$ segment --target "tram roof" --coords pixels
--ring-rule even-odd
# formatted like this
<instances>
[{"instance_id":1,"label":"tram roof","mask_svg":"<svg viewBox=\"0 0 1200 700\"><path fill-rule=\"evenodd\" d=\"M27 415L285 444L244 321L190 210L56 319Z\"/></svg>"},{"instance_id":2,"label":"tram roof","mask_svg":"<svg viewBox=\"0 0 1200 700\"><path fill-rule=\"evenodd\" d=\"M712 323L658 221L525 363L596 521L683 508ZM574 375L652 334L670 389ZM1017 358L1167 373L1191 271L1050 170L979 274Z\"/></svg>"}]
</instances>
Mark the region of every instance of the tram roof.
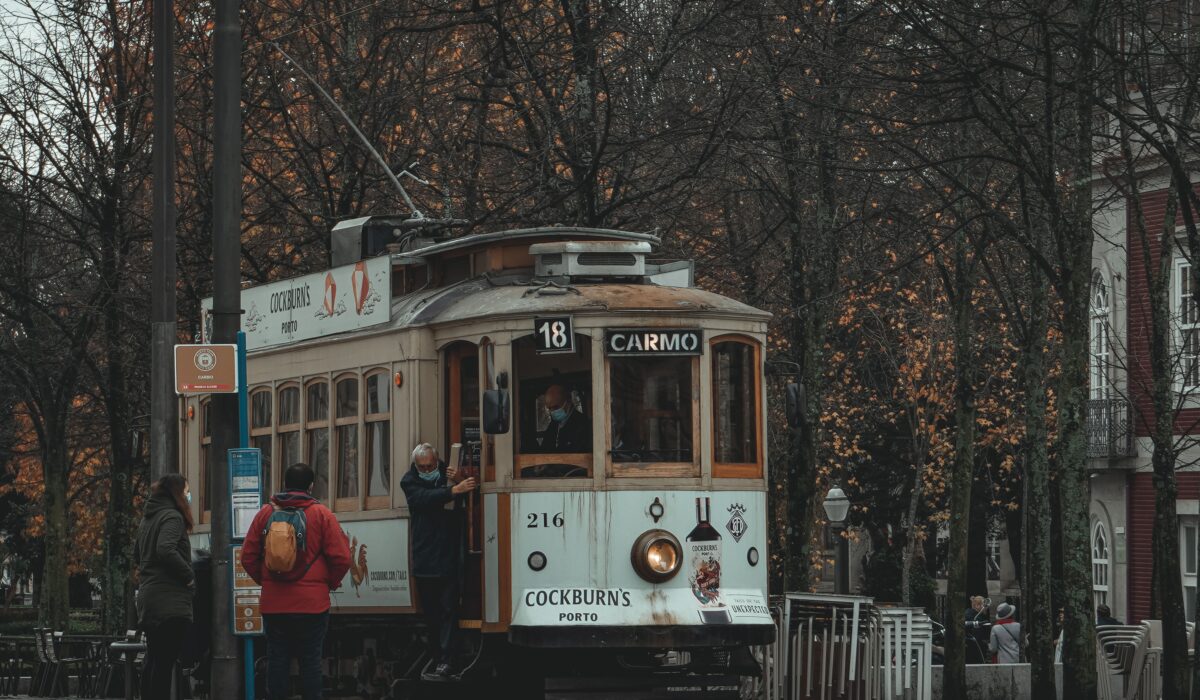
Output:
<instances>
[{"instance_id":1,"label":"tram roof","mask_svg":"<svg viewBox=\"0 0 1200 700\"><path fill-rule=\"evenodd\" d=\"M668 312L672 314L704 314L733 315L766 321L772 314L722 295L696 288L627 283L580 283L558 286L520 275L476 277L445 288L411 294L392 301L392 327L466 321L478 318L523 316L556 313L577 313Z\"/></svg>"},{"instance_id":2,"label":"tram roof","mask_svg":"<svg viewBox=\"0 0 1200 700\"><path fill-rule=\"evenodd\" d=\"M425 258L493 243L508 243L530 239L560 238L573 240L582 239L660 243L660 237L654 234L588 227L562 226L548 226L473 234L436 243L424 247L402 252L403 257Z\"/></svg>"}]
</instances>

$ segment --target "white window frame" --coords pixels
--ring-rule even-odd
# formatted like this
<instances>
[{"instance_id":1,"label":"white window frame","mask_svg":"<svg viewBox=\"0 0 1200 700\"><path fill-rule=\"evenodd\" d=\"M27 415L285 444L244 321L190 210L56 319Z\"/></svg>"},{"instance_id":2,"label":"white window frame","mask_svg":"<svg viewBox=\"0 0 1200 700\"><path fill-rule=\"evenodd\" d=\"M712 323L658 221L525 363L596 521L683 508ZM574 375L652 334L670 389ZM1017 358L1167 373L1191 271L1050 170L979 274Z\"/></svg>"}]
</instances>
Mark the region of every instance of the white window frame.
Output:
<instances>
[{"instance_id":1,"label":"white window frame","mask_svg":"<svg viewBox=\"0 0 1200 700\"><path fill-rule=\"evenodd\" d=\"M1091 552L1092 574L1093 608L1102 604L1110 606L1111 580L1112 573L1111 560L1111 539L1106 525L1100 520L1096 520L1092 527L1090 541Z\"/></svg>"},{"instance_id":2,"label":"white window frame","mask_svg":"<svg viewBox=\"0 0 1200 700\"><path fill-rule=\"evenodd\" d=\"M1105 400L1111 397L1111 378L1109 370L1111 360L1110 325L1110 289L1107 281L1101 270L1095 270L1092 277L1090 301L1089 374L1089 395L1092 400Z\"/></svg>"},{"instance_id":3,"label":"white window frame","mask_svg":"<svg viewBox=\"0 0 1200 700\"><path fill-rule=\"evenodd\" d=\"M1173 269L1172 290L1172 321L1174 328L1174 337L1179 354L1179 371L1175 382L1178 391L1183 394L1200 393L1200 304L1196 304L1190 300L1192 281L1190 274L1190 264L1186 258L1181 255L1176 258ZM1192 339L1192 353L1188 352L1188 340L1190 332L1194 332ZM1185 315L1190 316L1190 320Z\"/></svg>"},{"instance_id":4,"label":"white window frame","mask_svg":"<svg viewBox=\"0 0 1200 700\"><path fill-rule=\"evenodd\" d=\"M1179 517L1180 527L1179 533L1181 582L1183 590L1186 622L1194 622L1196 617L1195 604L1196 600L1196 590L1198 583L1198 570L1200 570L1200 556L1196 552L1196 545L1200 543L1200 519L1196 516L1183 516ZM1187 540L1187 532L1192 531L1193 546L1189 548ZM1190 563L1188 555L1190 548L1192 554Z\"/></svg>"}]
</instances>

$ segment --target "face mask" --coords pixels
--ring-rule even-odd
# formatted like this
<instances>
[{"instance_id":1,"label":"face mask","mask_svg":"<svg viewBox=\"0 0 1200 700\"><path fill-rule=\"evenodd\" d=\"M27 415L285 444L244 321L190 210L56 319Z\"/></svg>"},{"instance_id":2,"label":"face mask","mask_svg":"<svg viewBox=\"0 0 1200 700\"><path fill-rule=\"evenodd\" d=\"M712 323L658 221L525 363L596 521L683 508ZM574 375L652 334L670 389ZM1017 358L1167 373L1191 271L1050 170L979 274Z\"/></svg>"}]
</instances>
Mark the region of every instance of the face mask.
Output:
<instances>
[{"instance_id":1,"label":"face mask","mask_svg":"<svg viewBox=\"0 0 1200 700\"><path fill-rule=\"evenodd\" d=\"M568 414L565 408L560 407L552 410L550 412L552 419L558 422L562 422L566 419Z\"/></svg>"},{"instance_id":2,"label":"face mask","mask_svg":"<svg viewBox=\"0 0 1200 700\"><path fill-rule=\"evenodd\" d=\"M190 504L192 503L192 496L191 492L188 492L185 496L186 501Z\"/></svg>"},{"instance_id":3,"label":"face mask","mask_svg":"<svg viewBox=\"0 0 1200 700\"><path fill-rule=\"evenodd\" d=\"M423 472L418 469L418 473L421 479L428 481L435 481L440 475L438 470L434 469L428 472Z\"/></svg>"}]
</instances>

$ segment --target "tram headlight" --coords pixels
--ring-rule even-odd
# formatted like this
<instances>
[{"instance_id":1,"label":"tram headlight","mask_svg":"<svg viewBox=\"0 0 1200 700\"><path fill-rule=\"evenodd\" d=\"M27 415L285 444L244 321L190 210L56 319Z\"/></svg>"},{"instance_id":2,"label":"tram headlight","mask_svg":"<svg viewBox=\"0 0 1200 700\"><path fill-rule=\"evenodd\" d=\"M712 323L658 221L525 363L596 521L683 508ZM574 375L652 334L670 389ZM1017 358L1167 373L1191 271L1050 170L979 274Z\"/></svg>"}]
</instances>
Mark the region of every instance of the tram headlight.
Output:
<instances>
[{"instance_id":1,"label":"tram headlight","mask_svg":"<svg viewBox=\"0 0 1200 700\"><path fill-rule=\"evenodd\" d=\"M682 548L677 538L666 530L656 529L645 532L635 541L631 553L631 563L639 576L651 583L663 583L674 577L682 566Z\"/></svg>"}]
</instances>

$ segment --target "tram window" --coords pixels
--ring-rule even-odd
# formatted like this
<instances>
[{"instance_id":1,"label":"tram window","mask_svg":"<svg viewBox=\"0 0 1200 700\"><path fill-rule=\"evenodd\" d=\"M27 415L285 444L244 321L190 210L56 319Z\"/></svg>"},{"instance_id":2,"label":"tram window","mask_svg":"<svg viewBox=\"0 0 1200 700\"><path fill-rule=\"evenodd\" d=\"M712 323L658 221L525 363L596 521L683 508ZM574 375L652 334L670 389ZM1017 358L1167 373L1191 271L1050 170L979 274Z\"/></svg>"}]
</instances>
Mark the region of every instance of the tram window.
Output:
<instances>
[{"instance_id":1,"label":"tram window","mask_svg":"<svg viewBox=\"0 0 1200 700\"><path fill-rule=\"evenodd\" d=\"M359 497L359 464L358 433L359 383L356 377L338 380L336 387L335 443L337 478L337 491L336 498L341 499Z\"/></svg>"},{"instance_id":2,"label":"tram window","mask_svg":"<svg viewBox=\"0 0 1200 700\"><path fill-rule=\"evenodd\" d=\"M611 358L610 363L611 428L612 432L611 456L614 463L693 463L693 439L694 403L693 378L695 363L691 357L635 357L631 358Z\"/></svg>"},{"instance_id":3,"label":"tram window","mask_svg":"<svg viewBox=\"0 0 1200 700\"><path fill-rule=\"evenodd\" d=\"M275 469L277 489L282 489L282 475L288 467L302 460L300 448L300 392L298 386L288 386L278 390L278 459Z\"/></svg>"},{"instance_id":4,"label":"tram window","mask_svg":"<svg viewBox=\"0 0 1200 700\"><path fill-rule=\"evenodd\" d=\"M315 497L324 500L328 498L329 460L329 432L328 428L329 410L328 383L324 381L317 381L306 386L306 451L309 466L313 469L315 476L312 492Z\"/></svg>"},{"instance_id":5,"label":"tram window","mask_svg":"<svg viewBox=\"0 0 1200 700\"><path fill-rule=\"evenodd\" d=\"M390 461L390 384L387 373L375 373L366 377L366 458L368 507L387 507L387 497L390 491L391 468ZM374 497L384 497L384 502L374 503L370 500Z\"/></svg>"},{"instance_id":6,"label":"tram window","mask_svg":"<svg viewBox=\"0 0 1200 700\"><path fill-rule=\"evenodd\" d=\"M591 475L592 445L591 338L577 334L575 340L576 352L571 354L536 354L534 336L526 336L513 342L517 393L513 401L517 421L519 450L517 475L521 478L583 478Z\"/></svg>"},{"instance_id":7,"label":"tram window","mask_svg":"<svg viewBox=\"0 0 1200 700\"><path fill-rule=\"evenodd\" d=\"M261 453L261 463L266 471L270 469L272 452L272 404L273 392L269 387L252 391L250 396L251 404L250 447L259 449ZM269 483L263 483L263 493L269 491Z\"/></svg>"},{"instance_id":8,"label":"tram window","mask_svg":"<svg viewBox=\"0 0 1200 700\"><path fill-rule=\"evenodd\" d=\"M712 355L712 386L714 422L714 463L730 465L758 465L758 423L759 401L757 377L757 347L745 341L723 341L714 343ZM755 469L745 475L758 476Z\"/></svg>"}]
</instances>

